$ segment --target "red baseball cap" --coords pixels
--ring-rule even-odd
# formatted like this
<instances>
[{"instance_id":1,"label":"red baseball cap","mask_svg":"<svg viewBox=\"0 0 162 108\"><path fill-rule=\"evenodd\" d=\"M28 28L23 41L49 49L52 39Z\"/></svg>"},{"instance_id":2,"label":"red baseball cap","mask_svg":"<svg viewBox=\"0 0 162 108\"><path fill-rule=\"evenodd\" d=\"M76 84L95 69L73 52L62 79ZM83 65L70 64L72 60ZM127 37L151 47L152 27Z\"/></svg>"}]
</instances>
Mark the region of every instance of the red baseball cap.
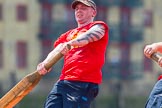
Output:
<instances>
[{"instance_id":1,"label":"red baseball cap","mask_svg":"<svg viewBox=\"0 0 162 108\"><path fill-rule=\"evenodd\" d=\"M95 11L96 9L96 5L94 1L92 0L74 0L71 5L71 6L74 10L75 8L78 3L82 3L87 6L92 7Z\"/></svg>"}]
</instances>

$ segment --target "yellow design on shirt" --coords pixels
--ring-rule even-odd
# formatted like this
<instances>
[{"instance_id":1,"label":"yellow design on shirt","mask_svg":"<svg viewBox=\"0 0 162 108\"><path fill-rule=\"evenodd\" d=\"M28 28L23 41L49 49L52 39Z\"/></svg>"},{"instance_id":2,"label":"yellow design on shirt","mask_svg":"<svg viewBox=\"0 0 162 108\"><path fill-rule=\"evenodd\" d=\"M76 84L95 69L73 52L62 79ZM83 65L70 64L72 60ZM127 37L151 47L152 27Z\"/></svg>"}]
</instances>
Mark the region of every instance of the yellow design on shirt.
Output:
<instances>
[{"instance_id":1,"label":"yellow design on shirt","mask_svg":"<svg viewBox=\"0 0 162 108\"><path fill-rule=\"evenodd\" d=\"M80 30L74 30L71 34L70 32L71 38L68 40L73 40L74 39L81 34L87 31L87 29L81 29L83 30L78 31ZM74 48L78 48L80 46L74 46Z\"/></svg>"}]
</instances>

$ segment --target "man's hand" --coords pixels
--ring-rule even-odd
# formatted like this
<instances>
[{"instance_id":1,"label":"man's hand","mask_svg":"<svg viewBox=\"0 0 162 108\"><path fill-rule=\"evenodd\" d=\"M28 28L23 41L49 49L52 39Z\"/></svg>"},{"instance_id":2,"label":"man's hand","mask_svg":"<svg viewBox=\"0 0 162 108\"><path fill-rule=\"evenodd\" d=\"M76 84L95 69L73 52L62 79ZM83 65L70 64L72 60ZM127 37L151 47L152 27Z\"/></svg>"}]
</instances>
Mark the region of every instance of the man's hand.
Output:
<instances>
[{"instance_id":1,"label":"man's hand","mask_svg":"<svg viewBox=\"0 0 162 108\"><path fill-rule=\"evenodd\" d=\"M51 67L48 71L47 69L46 71L45 64L46 63L42 62L37 65L37 70L40 75L44 75L51 71L52 68Z\"/></svg>"},{"instance_id":2,"label":"man's hand","mask_svg":"<svg viewBox=\"0 0 162 108\"><path fill-rule=\"evenodd\" d=\"M156 46L152 44L150 45L146 45L144 49L144 53L146 57L150 58L153 53L157 52Z\"/></svg>"},{"instance_id":3,"label":"man's hand","mask_svg":"<svg viewBox=\"0 0 162 108\"><path fill-rule=\"evenodd\" d=\"M66 55L69 51L71 49L70 42L64 42L66 43L62 43L60 44L62 48L61 49L61 53L64 55Z\"/></svg>"},{"instance_id":4,"label":"man's hand","mask_svg":"<svg viewBox=\"0 0 162 108\"><path fill-rule=\"evenodd\" d=\"M159 52L157 50L158 46L156 44L152 44L150 45L146 45L144 49L144 53L146 57L151 58L151 55L154 53ZM157 62L158 62L159 66L161 66L162 68L162 57L160 57Z\"/></svg>"}]
</instances>

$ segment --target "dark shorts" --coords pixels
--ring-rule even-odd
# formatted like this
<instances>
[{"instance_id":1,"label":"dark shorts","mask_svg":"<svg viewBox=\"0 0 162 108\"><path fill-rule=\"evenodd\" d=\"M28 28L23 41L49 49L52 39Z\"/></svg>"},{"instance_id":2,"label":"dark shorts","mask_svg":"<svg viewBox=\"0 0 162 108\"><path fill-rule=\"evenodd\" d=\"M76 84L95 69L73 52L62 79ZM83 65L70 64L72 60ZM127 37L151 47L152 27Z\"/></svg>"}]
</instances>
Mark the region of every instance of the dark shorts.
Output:
<instances>
[{"instance_id":1,"label":"dark shorts","mask_svg":"<svg viewBox=\"0 0 162 108\"><path fill-rule=\"evenodd\" d=\"M97 95L98 93L99 88L98 84L82 82L71 81L63 80L64 81L59 81L55 84L53 88L49 94L46 101L45 106L44 108L90 108L90 105L91 103Z\"/></svg>"},{"instance_id":2,"label":"dark shorts","mask_svg":"<svg viewBox=\"0 0 162 108\"><path fill-rule=\"evenodd\" d=\"M148 100L146 104L145 108L162 108L162 79L158 81L155 85L151 92Z\"/></svg>"}]
</instances>

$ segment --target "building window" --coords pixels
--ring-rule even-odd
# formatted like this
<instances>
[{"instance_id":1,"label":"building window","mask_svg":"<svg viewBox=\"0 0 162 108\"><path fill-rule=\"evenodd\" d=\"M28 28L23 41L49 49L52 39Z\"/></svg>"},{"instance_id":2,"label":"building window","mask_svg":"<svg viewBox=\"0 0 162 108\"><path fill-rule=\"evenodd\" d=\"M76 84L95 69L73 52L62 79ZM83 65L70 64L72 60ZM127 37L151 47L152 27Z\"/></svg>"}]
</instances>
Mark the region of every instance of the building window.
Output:
<instances>
[{"instance_id":1,"label":"building window","mask_svg":"<svg viewBox=\"0 0 162 108\"><path fill-rule=\"evenodd\" d=\"M17 20L20 21L27 21L27 6L25 5L21 5L23 4L17 6Z\"/></svg>"},{"instance_id":2,"label":"building window","mask_svg":"<svg viewBox=\"0 0 162 108\"><path fill-rule=\"evenodd\" d=\"M40 41L43 43L41 43L42 45L42 49L41 50L42 52L41 55L42 53L41 60L42 61L46 58L50 51L52 51L53 46L51 45L53 44L52 40L46 40L48 39Z\"/></svg>"},{"instance_id":3,"label":"building window","mask_svg":"<svg viewBox=\"0 0 162 108\"><path fill-rule=\"evenodd\" d=\"M27 43L23 41L18 41L16 47L17 52L16 50L17 54L17 67L20 68L26 68L27 66Z\"/></svg>"},{"instance_id":4,"label":"building window","mask_svg":"<svg viewBox=\"0 0 162 108\"><path fill-rule=\"evenodd\" d=\"M50 37L51 29L51 22L52 8L52 4L44 3L42 4L41 5L41 18L40 27L40 31L39 38L42 39L48 39Z\"/></svg>"},{"instance_id":5,"label":"building window","mask_svg":"<svg viewBox=\"0 0 162 108\"><path fill-rule=\"evenodd\" d=\"M52 12L52 19L57 22L65 22L67 18L66 11L66 5L62 3L57 3L53 5Z\"/></svg>"},{"instance_id":6,"label":"building window","mask_svg":"<svg viewBox=\"0 0 162 108\"><path fill-rule=\"evenodd\" d=\"M119 25L114 25L116 24L113 25L109 24L110 29L109 36L110 34L109 40L110 38L110 42L120 42L121 40L120 32L120 28Z\"/></svg>"},{"instance_id":7,"label":"building window","mask_svg":"<svg viewBox=\"0 0 162 108\"><path fill-rule=\"evenodd\" d=\"M3 13L2 4L0 4L0 20L4 19L3 18Z\"/></svg>"},{"instance_id":8,"label":"building window","mask_svg":"<svg viewBox=\"0 0 162 108\"><path fill-rule=\"evenodd\" d=\"M121 7L120 11L121 19L120 17L121 21L120 26L121 42L125 42L129 43L130 42L129 38L130 40L129 30L131 26L130 27L131 23L130 25L131 13L131 8L125 7Z\"/></svg>"},{"instance_id":9,"label":"building window","mask_svg":"<svg viewBox=\"0 0 162 108\"><path fill-rule=\"evenodd\" d=\"M96 20L101 20L101 18L104 22L105 21L107 20L107 16L108 12L107 13L107 8L105 7L100 6L98 9L99 13L98 15L97 13Z\"/></svg>"},{"instance_id":10,"label":"building window","mask_svg":"<svg viewBox=\"0 0 162 108\"><path fill-rule=\"evenodd\" d=\"M0 42L0 68L4 67L3 66L3 44L1 40Z\"/></svg>"},{"instance_id":11,"label":"building window","mask_svg":"<svg viewBox=\"0 0 162 108\"><path fill-rule=\"evenodd\" d=\"M153 65L151 60L146 57L144 57L144 71L147 72L152 72L153 70Z\"/></svg>"},{"instance_id":12,"label":"building window","mask_svg":"<svg viewBox=\"0 0 162 108\"><path fill-rule=\"evenodd\" d=\"M131 12L131 8L125 7L121 7L120 11L121 19L120 17L121 21L122 28L124 28L128 30L127 28L131 27L130 26Z\"/></svg>"},{"instance_id":13,"label":"building window","mask_svg":"<svg viewBox=\"0 0 162 108\"><path fill-rule=\"evenodd\" d=\"M146 10L144 14L144 23L145 27L152 27L153 23L153 14L151 10Z\"/></svg>"},{"instance_id":14,"label":"building window","mask_svg":"<svg viewBox=\"0 0 162 108\"><path fill-rule=\"evenodd\" d=\"M120 49L121 53L121 60L120 64L121 68L120 66L121 73L120 73L122 78L127 79L131 77L132 73L130 69L131 64L130 63L130 44L126 43L122 43L120 46L121 50Z\"/></svg>"},{"instance_id":15,"label":"building window","mask_svg":"<svg viewBox=\"0 0 162 108\"><path fill-rule=\"evenodd\" d=\"M48 27L49 26L51 22L52 12L52 4L44 3L41 5L41 16L42 14L41 19L41 23L43 27Z\"/></svg>"},{"instance_id":16,"label":"building window","mask_svg":"<svg viewBox=\"0 0 162 108\"><path fill-rule=\"evenodd\" d=\"M66 16L67 14L66 18L66 22L68 26L67 25L67 29L71 29L76 27L77 24L75 20L75 16L74 11L71 7L71 5L66 5ZM69 18L69 16L70 16L70 17Z\"/></svg>"}]
</instances>

